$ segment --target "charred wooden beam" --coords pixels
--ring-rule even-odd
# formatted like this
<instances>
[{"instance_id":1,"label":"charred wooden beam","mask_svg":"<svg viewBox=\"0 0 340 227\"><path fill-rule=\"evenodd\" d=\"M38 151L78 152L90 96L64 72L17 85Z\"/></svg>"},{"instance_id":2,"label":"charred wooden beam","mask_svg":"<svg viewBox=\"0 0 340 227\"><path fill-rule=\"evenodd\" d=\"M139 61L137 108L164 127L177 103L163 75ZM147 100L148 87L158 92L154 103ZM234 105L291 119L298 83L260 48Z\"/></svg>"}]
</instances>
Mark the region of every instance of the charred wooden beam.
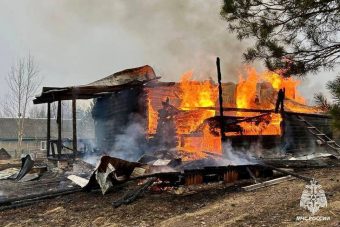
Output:
<instances>
[{"instance_id":1,"label":"charred wooden beam","mask_svg":"<svg viewBox=\"0 0 340 227\"><path fill-rule=\"evenodd\" d=\"M224 106L223 111L238 112L246 112L263 113L275 113L275 110L273 109L256 109L238 108L225 107ZM315 117L322 118L326 118L330 119L332 118L331 116L326 114L310 113L297 112L289 111L284 111L284 114L291 115L297 115ZM197 107L197 109L216 110L218 110L214 107Z\"/></svg>"},{"instance_id":2,"label":"charred wooden beam","mask_svg":"<svg viewBox=\"0 0 340 227\"><path fill-rule=\"evenodd\" d=\"M234 118L223 116L224 117L217 116L206 119L209 120L223 119L223 123L224 122L228 120L231 122L224 123L224 127L237 124L243 122L247 122L252 121L257 119L262 118L270 114L271 113L264 113L259 115L251 117L242 117L240 120L240 117L232 117ZM226 128L225 131L227 131Z\"/></svg>"},{"instance_id":3,"label":"charred wooden beam","mask_svg":"<svg viewBox=\"0 0 340 227\"><path fill-rule=\"evenodd\" d=\"M72 101L72 118L73 134L73 149L74 157L76 156L77 148L77 130L76 113L76 100L75 97Z\"/></svg>"},{"instance_id":4,"label":"charred wooden beam","mask_svg":"<svg viewBox=\"0 0 340 227\"><path fill-rule=\"evenodd\" d=\"M222 147L225 140L225 133L223 117L223 103L222 90L221 75L220 64L220 60L218 56L216 62L217 67L218 85L219 97L219 101L220 117L221 115L220 122L221 137Z\"/></svg>"}]
</instances>

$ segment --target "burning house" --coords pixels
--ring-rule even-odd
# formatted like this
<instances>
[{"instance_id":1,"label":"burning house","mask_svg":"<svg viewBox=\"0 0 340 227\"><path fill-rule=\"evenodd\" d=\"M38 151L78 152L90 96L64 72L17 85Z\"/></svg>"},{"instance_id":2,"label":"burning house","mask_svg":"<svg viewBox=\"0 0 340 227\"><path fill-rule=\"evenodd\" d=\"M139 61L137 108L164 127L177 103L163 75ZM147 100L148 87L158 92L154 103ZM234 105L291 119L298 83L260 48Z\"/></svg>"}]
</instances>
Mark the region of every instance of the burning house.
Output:
<instances>
[{"instance_id":1,"label":"burning house","mask_svg":"<svg viewBox=\"0 0 340 227\"><path fill-rule=\"evenodd\" d=\"M127 186L126 182L137 181L136 188L111 204L115 207L129 203L149 188L156 191L171 190L176 188L207 183L223 183L225 187L237 184L245 190L250 190L287 179L293 176L308 182L312 179L280 168L300 168L304 165L316 167L333 165L332 159L338 159L340 146L332 140L330 124L331 118L316 107L306 105L304 99L299 94L297 88L299 81L292 78L283 78L272 72L259 73L249 68L245 77L239 79L238 83L221 83L221 73L217 60L218 83L211 79L202 81L193 80L192 72L184 73L179 82L161 82L150 65L122 71L86 85L69 87L44 87L42 93L33 100L35 104L47 103L46 138L46 154L53 167L57 166L61 171L55 182L73 181L71 187L61 192L56 190L55 195L83 190L90 191L99 187L104 195L116 187ZM90 149L80 149L84 128L77 128L76 107L78 99L93 99L92 115L94 126L95 140ZM22 161L22 166L15 180L27 180L38 179L41 174L33 173L33 169L42 169L39 165L35 166L32 157L28 154ZM72 133L67 133L62 130L62 104L63 100L72 100ZM51 129L51 106L52 102L57 102L57 139ZM10 207L17 205L15 200L10 199L2 202ZM306 160L304 154L311 154L312 158L321 157L317 160ZM277 173L289 176L263 182L278 175ZM4 178L12 177L12 171L6 169ZM51 174L47 171L45 175L46 182ZM287 153L293 153L295 157L290 157ZM67 141L64 137L73 137ZM328 149L326 153L319 152ZM328 160L322 160L325 156Z\"/></svg>"},{"instance_id":2,"label":"burning house","mask_svg":"<svg viewBox=\"0 0 340 227\"><path fill-rule=\"evenodd\" d=\"M135 162L143 154L161 154L188 160L199 159L209 156L223 156L222 143L227 142L233 149L248 148L255 144L262 150L275 152L279 150L286 152L315 151L315 149L339 149L334 144L330 127L330 117L315 107L306 105L304 99L299 95L297 88L299 81L292 78L283 78L272 72L267 72L259 74L253 69L248 69L246 77L240 79L238 83L221 83L222 91L221 95L223 107L220 111L218 85L212 80L198 81L192 80L192 72L185 73L179 82L161 82L150 65L137 68L124 70L87 85L61 88L53 87L44 87L42 94L34 100L34 104L47 103L49 111L51 102L58 102L58 113L57 122L61 123L61 100L72 100L74 111L77 99L94 99L92 114L95 123L96 151L102 154L109 154ZM62 134L60 126L57 143L52 144L49 137L50 118L47 122L47 153L50 157L54 155L49 151L56 148L57 154L62 155ZM279 112L274 112L278 92L281 88L285 88L284 108ZM77 130L74 122L73 127L73 151L77 152ZM75 122L75 112L73 113Z\"/></svg>"}]
</instances>

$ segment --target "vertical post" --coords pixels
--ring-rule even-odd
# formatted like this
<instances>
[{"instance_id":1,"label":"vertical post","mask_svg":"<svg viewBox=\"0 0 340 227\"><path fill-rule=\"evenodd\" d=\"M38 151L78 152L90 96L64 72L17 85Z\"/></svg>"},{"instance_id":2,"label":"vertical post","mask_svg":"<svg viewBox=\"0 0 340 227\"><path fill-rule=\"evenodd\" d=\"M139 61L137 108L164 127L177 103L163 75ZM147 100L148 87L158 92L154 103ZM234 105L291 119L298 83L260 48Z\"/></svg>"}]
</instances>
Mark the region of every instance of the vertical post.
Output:
<instances>
[{"instance_id":1,"label":"vertical post","mask_svg":"<svg viewBox=\"0 0 340 227\"><path fill-rule=\"evenodd\" d=\"M50 154L50 136L51 138L50 134L51 119L51 114L50 107L51 103L49 101L47 104L47 140L46 142L47 158Z\"/></svg>"},{"instance_id":2,"label":"vertical post","mask_svg":"<svg viewBox=\"0 0 340 227\"><path fill-rule=\"evenodd\" d=\"M76 100L74 97L72 100L72 116L73 132L73 150L74 156L76 156L77 148L77 132L76 115Z\"/></svg>"},{"instance_id":3,"label":"vertical post","mask_svg":"<svg viewBox=\"0 0 340 227\"><path fill-rule=\"evenodd\" d=\"M223 109L223 105L222 90L221 75L220 64L220 60L218 56L216 61L217 69L218 82L219 98L220 120L221 134L221 138L222 146L223 148L223 143L225 140L225 130L224 126Z\"/></svg>"},{"instance_id":4,"label":"vertical post","mask_svg":"<svg viewBox=\"0 0 340 227\"><path fill-rule=\"evenodd\" d=\"M285 96L285 88L283 88L283 94L280 114L281 114L281 121L280 125L281 131L281 142L283 145L285 141L284 141L286 137L285 138L285 133L286 127L284 106Z\"/></svg>"},{"instance_id":5,"label":"vertical post","mask_svg":"<svg viewBox=\"0 0 340 227\"><path fill-rule=\"evenodd\" d=\"M57 148L58 156L60 156L62 148L61 133L61 100L58 100L57 118L58 132Z\"/></svg>"}]
</instances>

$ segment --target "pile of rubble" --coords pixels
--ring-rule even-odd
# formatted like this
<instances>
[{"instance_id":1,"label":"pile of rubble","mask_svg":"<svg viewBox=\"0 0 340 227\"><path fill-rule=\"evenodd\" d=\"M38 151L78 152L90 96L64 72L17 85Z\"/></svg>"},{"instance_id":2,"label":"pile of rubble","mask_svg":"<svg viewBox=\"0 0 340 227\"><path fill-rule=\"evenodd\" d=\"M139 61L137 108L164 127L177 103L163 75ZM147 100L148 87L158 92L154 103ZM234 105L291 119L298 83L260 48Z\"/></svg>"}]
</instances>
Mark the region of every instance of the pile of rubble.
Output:
<instances>
[{"instance_id":1,"label":"pile of rubble","mask_svg":"<svg viewBox=\"0 0 340 227\"><path fill-rule=\"evenodd\" d=\"M16 196L0 195L0 210L32 203L42 199L81 191L95 191L100 190L104 195L117 189L127 188L134 184L133 190L126 190L127 192L122 198L112 202L113 207L132 202L148 189L162 191L171 191L176 194L181 194L185 187L215 183L221 183L227 185L238 185L239 189L252 190L289 180L295 177L309 182L311 178L297 174L293 170L303 167L314 167L339 165L338 159L334 156L328 155L316 155L312 157L284 159L261 160L257 159L257 163L241 165L232 165L220 157L211 157L203 159L184 161L180 159L160 159L155 156L143 155L136 163L109 156L102 156L95 167L90 164L79 159L73 160L66 160L58 162L58 168L52 168L44 164L35 163L30 155L26 155L22 160L21 168L10 168L0 171L0 185L4 182L17 188L18 192ZM31 192L31 194L23 194Z\"/></svg>"}]
</instances>

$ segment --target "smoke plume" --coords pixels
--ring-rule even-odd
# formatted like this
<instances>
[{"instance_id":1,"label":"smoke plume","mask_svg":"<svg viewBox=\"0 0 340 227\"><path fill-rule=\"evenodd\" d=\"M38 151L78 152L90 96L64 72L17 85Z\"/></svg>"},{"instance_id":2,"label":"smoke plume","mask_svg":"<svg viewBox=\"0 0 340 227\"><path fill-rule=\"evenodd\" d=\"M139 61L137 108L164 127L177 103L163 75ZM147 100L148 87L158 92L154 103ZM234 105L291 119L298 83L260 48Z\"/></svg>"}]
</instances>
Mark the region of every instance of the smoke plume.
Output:
<instances>
[{"instance_id":1,"label":"smoke plume","mask_svg":"<svg viewBox=\"0 0 340 227\"><path fill-rule=\"evenodd\" d=\"M84 40L90 40L89 45L98 45L93 47L93 57L91 51L86 56L88 62L92 61L90 67L100 67L105 64L106 69L110 63L112 69L116 64L125 67L134 67L149 63L164 80L177 81L181 74L189 70L194 70L194 74L198 79L211 77L215 78L216 72L215 61L217 56L221 57L223 74L226 81L231 81L235 79L241 66L242 60L242 51L246 48L245 43L237 40L227 29L227 22L222 20L220 13L221 2L210 0L190 0L186 1L178 0L161 0L157 1L147 0L140 1L134 0L129 1L119 0L115 1L105 0L98 2L90 0L78 0L68 1L64 0L52 5L47 3L43 5L47 13L53 6L53 11L44 23L45 28L62 42L80 36L74 32L80 33L84 37L73 44L77 46ZM93 59L97 52L95 48L102 49L102 57L98 59ZM65 43L65 47L69 46L72 52L73 46L69 43ZM123 51L119 46L126 47ZM85 56L78 56L81 60Z\"/></svg>"}]
</instances>

